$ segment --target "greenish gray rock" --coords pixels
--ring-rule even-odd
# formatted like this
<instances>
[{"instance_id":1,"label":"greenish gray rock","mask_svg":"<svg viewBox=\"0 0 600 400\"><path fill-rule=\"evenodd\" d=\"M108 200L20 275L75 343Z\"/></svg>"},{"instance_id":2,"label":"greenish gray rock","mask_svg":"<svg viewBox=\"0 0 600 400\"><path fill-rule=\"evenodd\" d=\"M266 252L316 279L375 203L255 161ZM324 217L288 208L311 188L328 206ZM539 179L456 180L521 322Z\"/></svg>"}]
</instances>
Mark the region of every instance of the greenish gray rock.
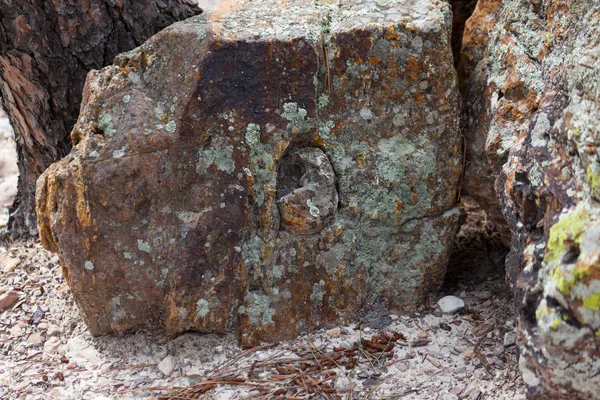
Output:
<instances>
[{"instance_id":1,"label":"greenish gray rock","mask_svg":"<svg viewBox=\"0 0 600 400\"><path fill-rule=\"evenodd\" d=\"M426 294L441 285L460 213L455 203L462 162L456 77L452 62L449 6L441 0L341 1L335 4L307 1L288 3L266 0L227 2L209 14L192 18L163 30L139 48L117 57L114 65L88 75L80 117L72 135L75 146L70 155L47 170L37 185L37 209L43 246L60 254L67 280L92 334L121 333L142 329L172 334L188 330L219 332L237 330L244 346L296 337L299 332L355 320L377 306L408 312L423 307Z\"/></svg>"}]
</instances>

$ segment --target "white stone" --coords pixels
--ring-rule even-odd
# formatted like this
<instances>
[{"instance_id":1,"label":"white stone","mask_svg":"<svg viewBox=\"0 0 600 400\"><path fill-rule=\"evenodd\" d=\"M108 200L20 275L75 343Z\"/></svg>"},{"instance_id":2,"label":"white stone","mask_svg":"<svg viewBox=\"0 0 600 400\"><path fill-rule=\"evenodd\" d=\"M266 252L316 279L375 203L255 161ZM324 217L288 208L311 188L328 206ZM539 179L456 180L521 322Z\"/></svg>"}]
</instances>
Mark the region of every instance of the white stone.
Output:
<instances>
[{"instance_id":1,"label":"white stone","mask_svg":"<svg viewBox=\"0 0 600 400\"><path fill-rule=\"evenodd\" d=\"M173 371L175 367L176 362L173 356L169 355L167 355L157 366L161 373L163 373L166 377L170 376Z\"/></svg>"},{"instance_id":2,"label":"white stone","mask_svg":"<svg viewBox=\"0 0 600 400\"><path fill-rule=\"evenodd\" d=\"M462 309L465 305L463 300L455 296L449 295L451 296L446 296L440 299L437 303L443 313L450 314Z\"/></svg>"},{"instance_id":3,"label":"white stone","mask_svg":"<svg viewBox=\"0 0 600 400\"><path fill-rule=\"evenodd\" d=\"M516 341L515 334L511 332L507 332L506 334L505 332L503 343L505 347L511 346L511 345L515 344Z\"/></svg>"}]
</instances>

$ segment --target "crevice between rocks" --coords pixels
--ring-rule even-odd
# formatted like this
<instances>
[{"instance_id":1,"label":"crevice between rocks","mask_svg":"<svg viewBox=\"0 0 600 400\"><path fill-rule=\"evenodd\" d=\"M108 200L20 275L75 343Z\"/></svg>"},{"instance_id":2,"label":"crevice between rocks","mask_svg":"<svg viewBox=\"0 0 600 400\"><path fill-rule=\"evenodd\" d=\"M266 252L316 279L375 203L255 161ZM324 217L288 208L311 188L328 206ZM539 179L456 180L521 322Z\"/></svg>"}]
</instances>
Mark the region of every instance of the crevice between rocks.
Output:
<instances>
[{"instance_id":1,"label":"crevice between rocks","mask_svg":"<svg viewBox=\"0 0 600 400\"><path fill-rule=\"evenodd\" d=\"M452 249L443 287L443 291L448 292L465 285L469 286L487 280L503 280L505 276L505 258L509 251L503 242L495 225L488 217L484 209L472 198L461 193L459 201L464 207L465 213L461 221L461 226ZM478 0L447 0L452 8L452 33L451 42L455 68L458 68L461 55L463 38L466 23L476 8ZM461 134L464 139L463 145L467 146L468 136L464 130L465 126L466 110L461 100ZM462 99L465 75L457 74L459 79L458 86L461 91L459 95ZM465 168L468 162L468 155L465 151Z\"/></svg>"}]
</instances>

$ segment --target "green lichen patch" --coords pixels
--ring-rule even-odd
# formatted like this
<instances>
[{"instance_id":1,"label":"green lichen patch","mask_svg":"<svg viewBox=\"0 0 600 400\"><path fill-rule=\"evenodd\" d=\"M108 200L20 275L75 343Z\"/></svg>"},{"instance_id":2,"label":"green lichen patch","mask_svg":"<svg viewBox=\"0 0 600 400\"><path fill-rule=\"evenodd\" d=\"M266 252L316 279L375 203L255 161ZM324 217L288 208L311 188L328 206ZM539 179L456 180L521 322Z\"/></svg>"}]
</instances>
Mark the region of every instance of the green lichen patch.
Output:
<instances>
[{"instance_id":1,"label":"green lichen patch","mask_svg":"<svg viewBox=\"0 0 600 400\"><path fill-rule=\"evenodd\" d=\"M592 196L597 197L595 198L600 198L600 166L596 165L597 164L593 164L587 167L587 180L590 187L591 192Z\"/></svg>"},{"instance_id":2,"label":"green lichen patch","mask_svg":"<svg viewBox=\"0 0 600 400\"><path fill-rule=\"evenodd\" d=\"M149 253L151 252L151 248L149 244L146 242L142 240L138 239L138 248L139 250L144 252Z\"/></svg>"},{"instance_id":3,"label":"green lichen patch","mask_svg":"<svg viewBox=\"0 0 600 400\"><path fill-rule=\"evenodd\" d=\"M553 225L550 231L545 258L545 262L557 261L559 257L563 254L566 248L565 240L569 239L581 244L582 235L585 229L588 218L588 212L584 209L579 209L573 213Z\"/></svg>"},{"instance_id":4,"label":"green lichen patch","mask_svg":"<svg viewBox=\"0 0 600 400\"><path fill-rule=\"evenodd\" d=\"M256 124L247 124L245 136L246 142L250 148L250 167L247 172L252 176L254 181L253 185L254 199L258 207L263 205L265 198L265 188L268 187L274 188L276 184L276 173L273 169L274 160L269 151L269 146L261 144L260 137L260 126Z\"/></svg>"},{"instance_id":5,"label":"green lichen patch","mask_svg":"<svg viewBox=\"0 0 600 400\"><path fill-rule=\"evenodd\" d=\"M249 293L246 297L247 303L247 307L238 309L238 312L243 312L247 313L251 323L254 324L274 324L273 317L274 310L271 306L271 300L270 296L257 294L253 293Z\"/></svg>"},{"instance_id":6,"label":"green lichen patch","mask_svg":"<svg viewBox=\"0 0 600 400\"><path fill-rule=\"evenodd\" d=\"M233 157L233 145L226 145L226 146L215 149L214 156L215 164L218 170L223 171L229 174L233 173L235 169L235 163Z\"/></svg>"},{"instance_id":7,"label":"green lichen patch","mask_svg":"<svg viewBox=\"0 0 600 400\"><path fill-rule=\"evenodd\" d=\"M583 299L583 306L588 309L594 311L599 311L600 309L600 293L596 293L594 294L589 296Z\"/></svg>"},{"instance_id":8,"label":"green lichen patch","mask_svg":"<svg viewBox=\"0 0 600 400\"><path fill-rule=\"evenodd\" d=\"M176 130L176 122L172 120L171 120L166 124L165 129L170 133L174 133Z\"/></svg>"},{"instance_id":9,"label":"green lichen patch","mask_svg":"<svg viewBox=\"0 0 600 400\"><path fill-rule=\"evenodd\" d=\"M200 317L206 317L208 314L210 310L208 301L204 299L199 299L196 304L196 312L199 318Z\"/></svg>"},{"instance_id":10,"label":"green lichen patch","mask_svg":"<svg viewBox=\"0 0 600 400\"><path fill-rule=\"evenodd\" d=\"M565 294L569 294L572 288L576 283L581 282L584 278L590 274L589 269L585 268L577 268L570 272L566 271L563 266L558 265L560 266L556 266L550 278L550 281L555 282L557 288L561 293Z\"/></svg>"},{"instance_id":11,"label":"green lichen patch","mask_svg":"<svg viewBox=\"0 0 600 400\"><path fill-rule=\"evenodd\" d=\"M98 129L108 136L111 137L115 135L116 131L113 127L112 117L108 114L104 114L100 119L98 123Z\"/></svg>"}]
</instances>

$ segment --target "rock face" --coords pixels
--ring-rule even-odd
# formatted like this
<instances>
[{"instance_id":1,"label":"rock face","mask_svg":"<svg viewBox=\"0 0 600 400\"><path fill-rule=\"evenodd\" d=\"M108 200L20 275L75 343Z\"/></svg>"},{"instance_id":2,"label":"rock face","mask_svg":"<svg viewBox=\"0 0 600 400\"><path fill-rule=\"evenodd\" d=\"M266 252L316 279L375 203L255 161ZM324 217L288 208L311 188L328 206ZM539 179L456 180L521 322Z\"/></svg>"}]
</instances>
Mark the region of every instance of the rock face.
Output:
<instances>
[{"instance_id":1,"label":"rock face","mask_svg":"<svg viewBox=\"0 0 600 400\"><path fill-rule=\"evenodd\" d=\"M306 0L283 5L276 0L248 1L221 4L213 13L190 19L167 28L130 53L118 56L114 65L88 75L80 117L72 133L74 151L46 171L37 185L37 212L43 246L60 254L65 274L92 334L121 333L141 329L172 334L183 331L220 332L237 329L243 345L295 337L300 331L356 319L377 305L407 311L421 307L426 293L441 285L459 214L455 204L462 160L456 78L452 61L449 6L443 1L341 1L335 6Z\"/></svg>"},{"instance_id":2,"label":"rock face","mask_svg":"<svg viewBox=\"0 0 600 400\"><path fill-rule=\"evenodd\" d=\"M600 256L600 161L598 157L600 114L600 5L591 1L569 1L481 0L467 25L463 46L461 71L466 102L466 128L471 162L466 174L466 191L479 197L491 215L503 214L512 233L511 252L507 259L508 280L514 285L520 324L517 337L520 350L520 365L530 398L543 399L600 399ZM491 200L495 190L498 202Z\"/></svg>"}]
</instances>

